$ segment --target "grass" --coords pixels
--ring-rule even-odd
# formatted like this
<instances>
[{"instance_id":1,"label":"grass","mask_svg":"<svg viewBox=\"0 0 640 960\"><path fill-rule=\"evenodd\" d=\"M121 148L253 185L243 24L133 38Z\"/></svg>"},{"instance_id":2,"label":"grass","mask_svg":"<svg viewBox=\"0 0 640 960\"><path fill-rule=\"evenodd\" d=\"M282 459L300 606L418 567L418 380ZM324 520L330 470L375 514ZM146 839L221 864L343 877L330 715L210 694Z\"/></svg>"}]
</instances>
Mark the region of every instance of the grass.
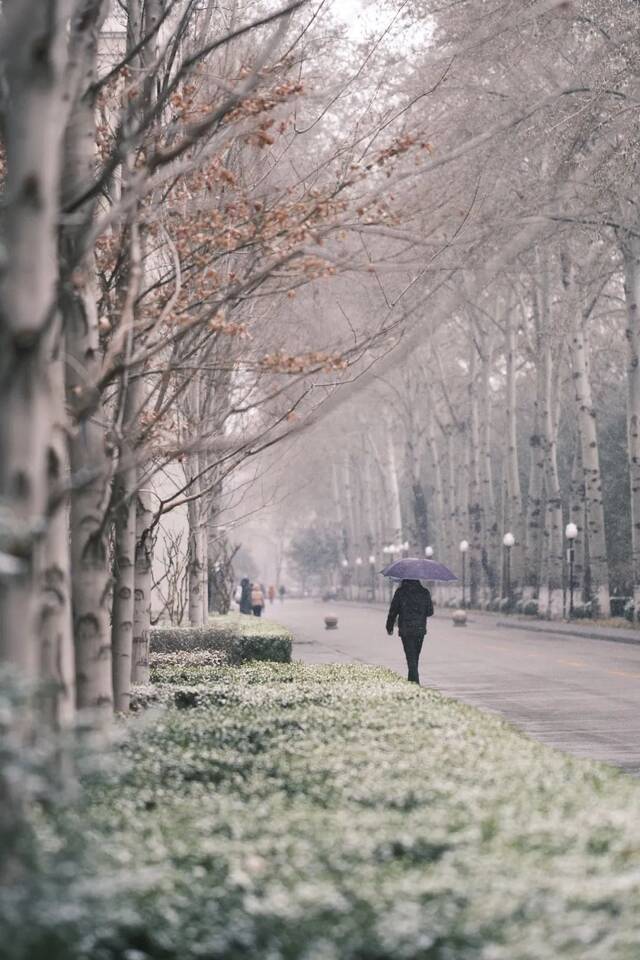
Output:
<instances>
[{"instance_id":1,"label":"grass","mask_svg":"<svg viewBox=\"0 0 640 960\"><path fill-rule=\"evenodd\" d=\"M155 655L152 674L161 707L129 722L114 765L87 783L84 804L39 824L41 874L48 880L56 906L46 900L47 882L29 894L28 923L5 924L11 960L202 960L636 960L640 941L640 784L603 765L572 759L524 737L501 720L408 683L379 668L262 663L231 667L202 652Z\"/></svg>"}]
</instances>

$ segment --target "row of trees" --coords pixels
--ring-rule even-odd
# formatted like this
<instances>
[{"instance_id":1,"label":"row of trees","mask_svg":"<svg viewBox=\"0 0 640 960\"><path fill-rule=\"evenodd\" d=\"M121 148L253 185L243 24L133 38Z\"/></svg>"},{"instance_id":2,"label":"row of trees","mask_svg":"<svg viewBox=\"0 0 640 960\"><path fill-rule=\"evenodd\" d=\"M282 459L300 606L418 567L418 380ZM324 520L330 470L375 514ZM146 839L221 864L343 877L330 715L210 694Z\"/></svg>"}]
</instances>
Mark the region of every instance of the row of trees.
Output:
<instances>
[{"instance_id":1,"label":"row of trees","mask_svg":"<svg viewBox=\"0 0 640 960\"><path fill-rule=\"evenodd\" d=\"M46 686L45 710L52 725L68 723L76 707L127 711L132 683L147 680L153 551L158 525L170 510L188 510L188 582L185 604L192 624L206 621L208 573L228 564L230 549L220 518L224 486L238 467L286 436L294 421L319 404L310 391L347 371L385 330L360 330L348 340L334 327L316 330L301 317L293 334L290 327L295 290L343 269L348 231L364 203L373 223L390 219L385 173L406 161L415 141L366 124L371 141L356 163L350 129L336 137L311 123L305 136L297 127L318 104L305 101L303 75L336 36L335 25L311 45L306 33L316 16L302 1L255 11L252 5L159 0L24 0L2 3L2 274L0 288L0 591L1 657Z\"/></svg>"},{"instance_id":2,"label":"row of trees","mask_svg":"<svg viewBox=\"0 0 640 960\"><path fill-rule=\"evenodd\" d=\"M376 271L384 304L391 302L412 283L417 315L412 329L403 332L392 358L380 361L367 380L334 400L343 405L350 391L349 418L342 416L317 468L322 472L314 494L326 519L326 490L333 490L334 522L348 567L373 553L382 561L382 546L408 540L414 553L432 544L437 556L460 571L459 542L468 540L471 600L477 602L505 596L503 534L512 532L511 573L512 591L546 614L561 614L567 581L565 523L578 525L575 576L589 610L609 616L611 592L627 597L630 611L640 610L640 448L640 341L635 106L638 89L637 11L627 2L603 6L586 2L557 5L554 18L535 18L536 3L526 28L499 4L485 17L476 45L468 45L470 3L453 5L437 17L434 35L442 46L417 55L413 62L449 61L438 94L424 103L424 114L445 144L452 131L464 130L463 144L435 181L440 190L437 219L424 216L435 185L401 173L394 189L412 188L413 213L401 226L368 230L370 251L387 248L387 264Z\"/></svg>"},{"instance_id":3,"label":"row of trees","mask_svg":"<svg viewBox=\"0 0 640 960\"><path fill-rule=\"evenodd\" d=\"M516 538L513 578L548 610L557 610L565 518L579 519L586 588L606 614L611 575L640 595L640 245L636 190L637 8L632 2L537 0L515 7L511 2L380 5L374 33L339 26L325 3L218 3L182 0L10 0L2 4L2 256L0 264L0 657L46 683L48 719L64 724L79 707L127 710L131 682L147 678L153 552L159 526L170 511L186 510L187 582L167 575L167 608L197 624L207 619L208 589L232 555L226 513L233 487L235 516L242 514L242 492L270 469L269 450L293 434L305 458L295 482L309 509L309 490L338 528L348 562L401 538L421 550L430 541L454 565L458 538L470 539L473 594L500 592L500 535L511 527ZM627 454L615 450L622 392L629 397ZM317 423L340 405L331 436L323 440ZM612 444L603 450L602 418ZM633 564L624 570L625 543ZM619 468L626 458L627 490Z\"/></svg>"}]
</instances>

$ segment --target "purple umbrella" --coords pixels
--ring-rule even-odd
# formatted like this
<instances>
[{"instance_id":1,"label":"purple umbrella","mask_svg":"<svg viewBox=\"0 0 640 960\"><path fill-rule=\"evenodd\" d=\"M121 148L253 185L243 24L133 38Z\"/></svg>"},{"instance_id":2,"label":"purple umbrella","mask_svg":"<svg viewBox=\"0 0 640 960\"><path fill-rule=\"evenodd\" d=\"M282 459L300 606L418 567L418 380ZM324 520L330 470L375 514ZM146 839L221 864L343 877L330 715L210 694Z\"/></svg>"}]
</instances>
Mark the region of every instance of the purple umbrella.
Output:
<instances>
[{"instance_id":1,"label":"purple umbrella","mask_svg":"<svg viewBox=\"0 0 640 960\"><path fill-rule=\"evenodd\" d=\"M435 561L425 558L403 558L395 561L380 572L383 576L398 580L406 579L448 582L458 580L457 576L444 565Z\"/></svg>"}]
</instances>

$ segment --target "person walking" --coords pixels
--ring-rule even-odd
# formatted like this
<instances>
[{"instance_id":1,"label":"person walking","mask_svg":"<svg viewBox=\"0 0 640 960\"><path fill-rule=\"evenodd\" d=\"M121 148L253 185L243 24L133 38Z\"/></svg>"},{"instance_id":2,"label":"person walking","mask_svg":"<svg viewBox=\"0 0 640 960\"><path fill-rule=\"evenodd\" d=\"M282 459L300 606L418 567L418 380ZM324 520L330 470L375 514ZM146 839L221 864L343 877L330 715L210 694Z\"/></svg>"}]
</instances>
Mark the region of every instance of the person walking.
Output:
<instances>
[{"instance_id":1,"label":"person walking","mask_svg":"<svg viewBox=\"0 0 640 960\"><path fill-rule=\"evenodd\" d=\"M408 669L408 681L420 684L418 668L419 659L427 627L427 618L433 615L434 610L430 591L417 580L403 579L392 599L386 623L387 633L391 636L397 619L398 629L405 653Z\"/></svg>"},{"instance_id":2,"label":"person walking","mask_svg":"<svg viewBox=\"0 0 640 960\"><path fill-rule=\"evenodd\" d=\"M260 618L265 602L264 593L259 583L253 583L251 591L251 603L253 615Z\"/></svg>"},{"instance_id":3,"label":"person walking","mask_svg":"<svg viewBox=\"0 0 640 960\"><path fill-rule=\"evenodd\" d=\"M240 613L250 615L252 614L251 584L249 578L245 577L241 580L240 585L241 589L239 605L239 609Z\"/></svg>"},{"instance_id":4,"label":"person walking","mask_svg":"<svg viewBox=\"0 0 640 960\"><path fill-rule=\"evenodd\" d=\"M279 591L280 601L283 602L285 597L286 589L284 585L279 586Z\"/></svg>"},{"instance_id":5,"label":"person walking","mask_svg":"<svg viewBox=\"0 0 640 960\"><path fill-rule=\"evenodd\" d=\"M276 593L275 587L272 583L268 589L268 597L270 604L273 604L275 599Z\"/></svg>"}]
</instances>

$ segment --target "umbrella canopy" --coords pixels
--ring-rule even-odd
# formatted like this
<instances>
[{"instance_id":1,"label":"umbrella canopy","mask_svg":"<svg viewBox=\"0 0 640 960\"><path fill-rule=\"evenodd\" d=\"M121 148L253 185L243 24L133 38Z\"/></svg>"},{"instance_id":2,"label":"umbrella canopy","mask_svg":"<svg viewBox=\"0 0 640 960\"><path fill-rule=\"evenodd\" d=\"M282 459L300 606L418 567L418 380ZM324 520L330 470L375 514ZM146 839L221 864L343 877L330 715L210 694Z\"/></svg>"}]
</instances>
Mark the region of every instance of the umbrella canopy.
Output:
<instances>
[{"instance_id":1,"label":"umbrella canopy","mask_svg":"<svg viewBox=\"0 0 640 960\"><path fill-rule=\"evenodd\" d=\"M455 574L442 564L426 558L403 558L395 561L380 572L383 576L399 580L405 579L450 582L458 579Z\"/></svg>"}]
</instances>

